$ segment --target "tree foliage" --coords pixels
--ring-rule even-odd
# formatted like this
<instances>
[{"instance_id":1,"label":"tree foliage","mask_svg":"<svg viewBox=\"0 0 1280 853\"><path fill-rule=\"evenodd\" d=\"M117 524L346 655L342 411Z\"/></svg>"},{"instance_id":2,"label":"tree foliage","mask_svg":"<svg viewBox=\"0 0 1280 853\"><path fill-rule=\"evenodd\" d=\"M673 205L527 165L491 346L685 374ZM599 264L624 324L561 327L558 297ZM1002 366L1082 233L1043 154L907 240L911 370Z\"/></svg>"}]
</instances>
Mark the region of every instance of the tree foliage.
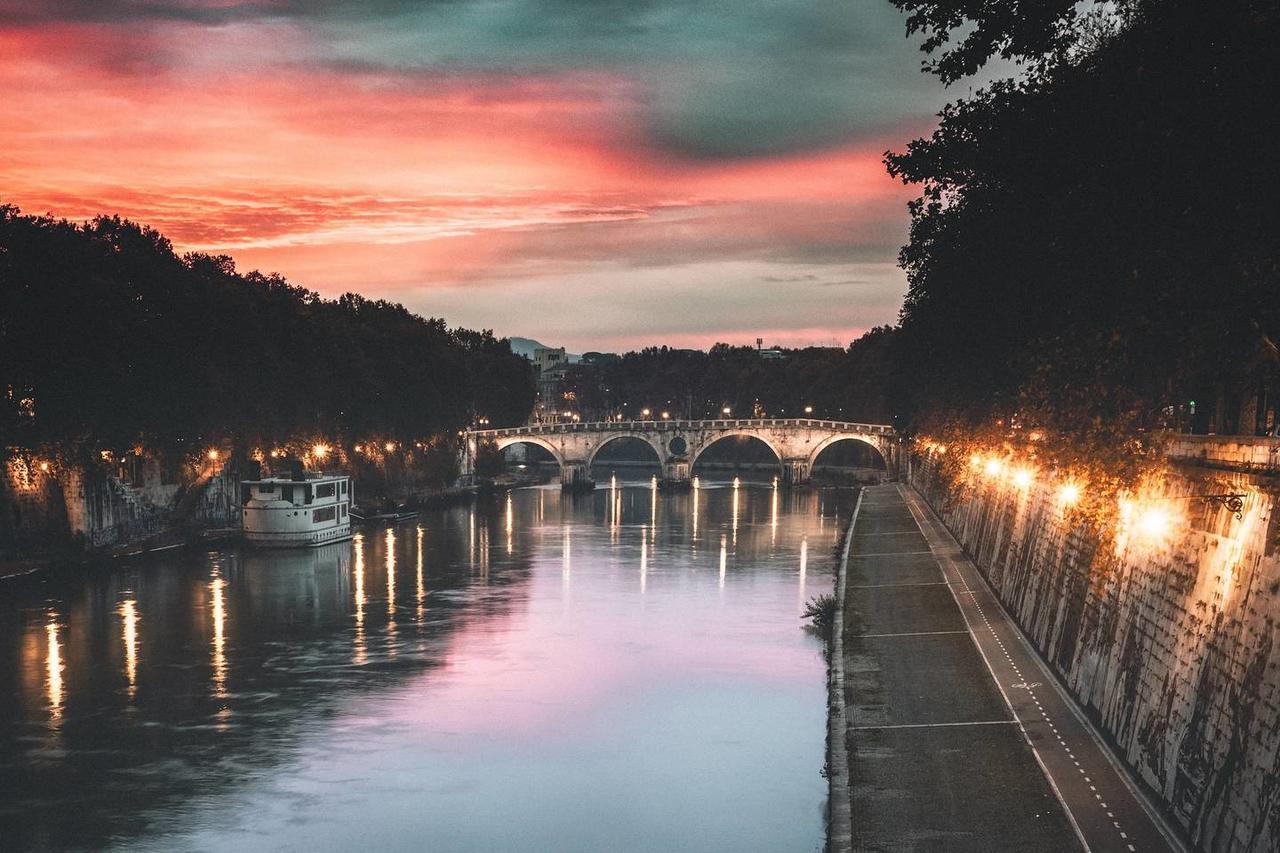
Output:
<instances>
[{"instance_id":1,"label":"tree foliage","mask_svg":"<svg viewBox=\"0 0 1280 853\"><path fill-rule=\"evenodd\" d=\"M398 304L347 294L331 301L273 275L238 272L229 256L179 255L159 232L116 217L102 217L83 224L21 214L15 207L0 207L0 447L49 448L61 453L136 445L175 451L226 437L265 447L300 434L355 439L370 435L416 439L454 432L481 411L496 424L521 423L531 408L533 389L529 365L490 333L447 328L443 320L419 318Z\"/></svg>"},{"instance_id":2,"label":"tree foliage","mask_svg":"<svg viewBox=\"0 0 1280 853\"><path fill-rule=\"evenodd\" d=\"M726 406L734 416L803 417L805 407L812 407L814 416L884 423L893 416L887 395L892 365L893 329L875 328L845 349L816 347L781 351L781 358L765 358L754 348L716 344L708 352L654 346L610 360L571 366L566 378L566 388L585 417L604 417L616 414L638 418L646 407L658 418L665 409L672 417L719 418Z\"/></svg>"},{"instance_id":3,"label":"tree foliage","mask_svg":"<svg viewBox=\"0 0 1280 853\"><path fill-rule=\"evenodd\" d=\"M1239 423L1241 404L1261 390L1273 400L1279 318L1280 227L1278 143L1272 127L1278 78L1273 56L1280 30L1280 6L1255 0L1206 4L1189 0L1145 0L1124 5L1111 17L1084 28L1068 4L894 0L913 12L910 27L933 34L929 49L941 51L946 33L969 27L961 46L940 55L938 70L946 79L970 73L993 54L1034 58L1035 73L997 83L944 109L936 133L886 157L890 172L923 192L911 205L911 237L900 255L910 286L901 319L901 370L914 381L903 406L921 418L1018 419L1083 432L1103 424L1118 430L1159 427L1186 415L1195 400L1199 428L1253 431L1254 423Z\"/></svg>"},{"instance_id":4,"label":"tree foliage","mask_svg":"<svg viewBox=\"0 0 1280 853\"><path fill-rule=\"evenodd\" d=\"M1079 36L1079 0L891 0L896 7L907 13L907 33L925 35L922 50L937 57L924 66L948 84L974 74L994 57L1029 63L1037 68L1064 55ZM960 35L958 43L952 45L952 37Z\"/></svg>"}]
</instances>

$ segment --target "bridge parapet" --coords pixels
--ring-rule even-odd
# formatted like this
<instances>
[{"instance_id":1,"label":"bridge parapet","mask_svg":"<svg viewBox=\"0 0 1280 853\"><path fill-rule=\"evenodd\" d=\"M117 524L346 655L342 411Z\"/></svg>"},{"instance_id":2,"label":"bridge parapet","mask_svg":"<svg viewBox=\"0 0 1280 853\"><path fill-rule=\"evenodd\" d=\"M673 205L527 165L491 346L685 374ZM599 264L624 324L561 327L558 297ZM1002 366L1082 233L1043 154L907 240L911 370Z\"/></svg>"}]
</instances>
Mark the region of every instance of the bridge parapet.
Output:
<instances>
[{"instance_id":1,"label":"bridge parapet","mask_svg":"<svg viewBox=\"0 0 1280 853\"><path fill-rule=\"evenodd\" d=\"M467 430L468 435L494 438L519 434L550 434L592 432L643 431L652 430L665 431L682 430L776 428L793 427L884 435L895 435L894 427L887 425L801 418L792 419L630 420L535 424L516 427L484 430Z\"/></svg>"}]
</instances>

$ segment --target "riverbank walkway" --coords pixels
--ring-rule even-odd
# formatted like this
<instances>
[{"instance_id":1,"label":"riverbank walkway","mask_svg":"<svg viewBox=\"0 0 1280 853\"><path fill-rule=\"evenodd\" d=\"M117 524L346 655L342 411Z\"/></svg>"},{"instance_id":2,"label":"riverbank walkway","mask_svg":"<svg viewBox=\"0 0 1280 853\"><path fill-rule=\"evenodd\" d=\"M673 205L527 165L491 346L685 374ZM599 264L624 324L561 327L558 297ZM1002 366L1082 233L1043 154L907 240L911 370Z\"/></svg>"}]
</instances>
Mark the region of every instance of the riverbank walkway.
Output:
<instances>
[{"instance_id":1,"label":"riverbank walkway","mask_svg":"<svg viewBox=\"0 0 1280 853\"><path fill-rule=\"evenodd\" d=\"M1161 830L1124 773L1114 766L1091 730L1001 608L972 563L919 496L906 485L888 484L863 490L845 576L844 662L852 849L882 851L1160 851L1180 849Z\"/></svg>"}]
</instances>

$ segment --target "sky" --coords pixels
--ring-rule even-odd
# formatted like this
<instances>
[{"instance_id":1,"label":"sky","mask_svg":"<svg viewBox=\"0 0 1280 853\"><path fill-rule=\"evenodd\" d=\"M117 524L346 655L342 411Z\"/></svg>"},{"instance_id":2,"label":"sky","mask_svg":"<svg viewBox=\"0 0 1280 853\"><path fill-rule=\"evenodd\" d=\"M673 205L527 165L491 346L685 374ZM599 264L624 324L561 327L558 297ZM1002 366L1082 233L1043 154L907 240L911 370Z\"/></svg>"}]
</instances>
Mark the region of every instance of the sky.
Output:
<instances>
[{"instance_id":1,"label":"sky","mask_svg":"<svg viewBox=\"0 0 1280 853\"><path fill-rule=\"evenodd\" d=\"M231 254L241 270L273 271L329 297L353 290L459 325L532 338L574 350L626 350L656 343L703 348L713 343L844 346L870 327L895 321L906 284L895 258L908 233L907 201L915 192L886 175L882 155L932 131L940 105L957 96L919 70L922 56L889 0L178 0L0 0L0 201L74 220L115 212L163 231L178 249Z\"/></svg>"}]
</instances>

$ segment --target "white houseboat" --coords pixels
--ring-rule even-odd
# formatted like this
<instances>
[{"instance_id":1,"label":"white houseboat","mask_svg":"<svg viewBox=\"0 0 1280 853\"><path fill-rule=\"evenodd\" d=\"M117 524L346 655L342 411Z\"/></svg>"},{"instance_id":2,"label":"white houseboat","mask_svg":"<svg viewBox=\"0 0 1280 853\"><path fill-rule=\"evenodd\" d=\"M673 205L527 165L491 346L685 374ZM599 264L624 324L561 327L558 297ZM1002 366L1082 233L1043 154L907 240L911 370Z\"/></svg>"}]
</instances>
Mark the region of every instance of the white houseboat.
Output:
<instances>
[{"instance_id":1,"label":"white houseboat","mask_svg":"<svg viewBox=\"0 0 1280 853\"><path fill-rule=\"evenodd\" d=\"M265 547L313 547L352 538L352 521L350 512L353 496L349 475L306 472L294 477L275 477L258 480L242 481L242 520L244 536L249 543Z\"/></svg>"}]
</instances>

